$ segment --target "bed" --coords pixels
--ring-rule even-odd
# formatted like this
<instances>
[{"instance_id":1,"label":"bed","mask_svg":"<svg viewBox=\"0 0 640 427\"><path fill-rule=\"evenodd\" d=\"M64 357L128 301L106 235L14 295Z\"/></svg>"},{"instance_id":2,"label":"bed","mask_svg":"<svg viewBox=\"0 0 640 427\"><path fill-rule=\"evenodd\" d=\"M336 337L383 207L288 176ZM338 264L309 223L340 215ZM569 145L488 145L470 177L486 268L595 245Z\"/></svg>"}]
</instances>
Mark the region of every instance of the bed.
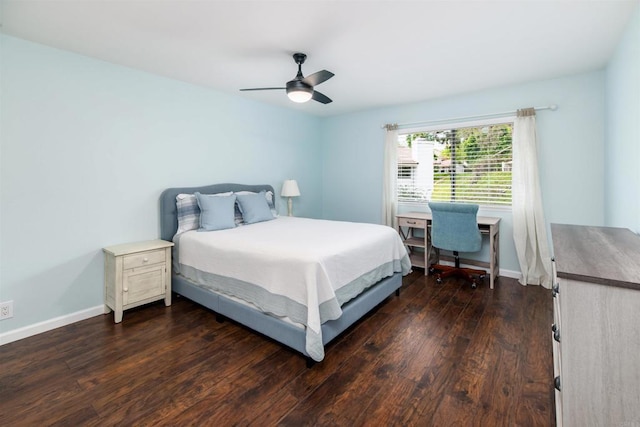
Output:
<instances>
[{"instance_id":1,"label":"bed","mask_svg":"<svg viewBox=\"0 0 640 427\"><path fill-rule=\"evenodd\" d=\"M178 233L178 213L176 197L184 194L259 193L263 191L275 199L274 189L269 185L216 184L207 186L165 189L160 198L160 217L161 238L176 243L173 256L172 291L210 309L223 318L231 319L303 354L310 364L324 359L324 346L395 292L399 294L403 276L410 271L410 262L399 236L391 228L378 225L284 217L225 230L209 232L190 231ZM366 247L359 247L348 237L353 231L364 236ZM381 238L390 239L380 251L371 249ZM305 234L305 240L301 243L293 238ZM386 257L383 262L381 252L390 252ZM368 256L355 256L358 250Z\"/></svg>"}]
</instances>

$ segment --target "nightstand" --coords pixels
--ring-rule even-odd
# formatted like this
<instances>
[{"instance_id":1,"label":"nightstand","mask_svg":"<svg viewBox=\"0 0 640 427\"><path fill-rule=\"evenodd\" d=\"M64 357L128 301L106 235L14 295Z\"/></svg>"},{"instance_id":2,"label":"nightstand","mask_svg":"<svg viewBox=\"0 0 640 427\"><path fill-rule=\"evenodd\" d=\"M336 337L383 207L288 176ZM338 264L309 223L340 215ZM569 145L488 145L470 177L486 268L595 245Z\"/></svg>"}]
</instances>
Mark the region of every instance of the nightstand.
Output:
<instances>
[{"instance_id":1,"label":"nightstand","mask_svg":"<svg viewBox=\"0 0 640 427\"><path fill-rule=\"evenodd\" d=\"M105 256L105 281L104 285L105 315L113 310L115 323L121 323L124 310L162 299L164 299L166 307L171 305L171 249L174 243L162 240L147 241L110 246L103 248Z\"/></svg>"}]
</instances>

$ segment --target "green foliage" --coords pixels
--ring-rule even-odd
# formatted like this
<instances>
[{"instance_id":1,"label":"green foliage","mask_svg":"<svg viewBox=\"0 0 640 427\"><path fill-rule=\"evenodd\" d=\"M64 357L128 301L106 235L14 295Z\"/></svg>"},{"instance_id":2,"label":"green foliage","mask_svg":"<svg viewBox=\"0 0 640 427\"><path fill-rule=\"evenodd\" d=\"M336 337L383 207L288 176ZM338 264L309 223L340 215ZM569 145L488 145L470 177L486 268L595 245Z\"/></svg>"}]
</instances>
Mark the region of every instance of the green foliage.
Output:
<instances>
[{"instance_id":1,"label":"green foliage","mask_svg":"<svg viewBox=\"0 0 640 427\"><path fill-rule=\"evenodd\" d=\"M511 205L511 172L488 172L479 179L476 179L472 173L460 173L456 174L456 186L455 197L452 197L451 186L451 178L449 173L440 173L434 175L434 188L431 196L431 200L438 201L453 201L475 203L487 205Z\"/></svg>"},{"instance_id":2,"label":"green foliage","mask_svg":"<svg viewBox=\"0 0 640 427\"><path fill-rule=\"evenodd\" d=\"M490 166L492 170L499 170L503 159L511 159L511 147L512 139L511 134L512 126L509 124L501 124L482 127L474 127L457 129L455 133L455 138L452 137L452 132L450 132L447 141L448 146L455 145L456 162L472 166L476 164L482 164L486 166Z\"/></svg>"}]
</instances>

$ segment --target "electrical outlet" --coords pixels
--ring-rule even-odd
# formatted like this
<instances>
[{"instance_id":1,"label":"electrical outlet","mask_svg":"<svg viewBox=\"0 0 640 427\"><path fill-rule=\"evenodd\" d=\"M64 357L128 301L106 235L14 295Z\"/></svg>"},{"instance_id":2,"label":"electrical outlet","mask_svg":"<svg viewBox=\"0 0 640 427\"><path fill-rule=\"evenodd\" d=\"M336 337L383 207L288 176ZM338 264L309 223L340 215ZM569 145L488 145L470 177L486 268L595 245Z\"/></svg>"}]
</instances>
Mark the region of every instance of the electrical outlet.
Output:
<instances>
[{"instance_id":1,"label":"electrical outlet","mask_svg":"<svg viewBox=\"0 0 640 427\"><path fill-rule=\"evenodd\" d=\"M0 320L8 319L13 317L13 301L8 301L6 302L1 302L0 305Z\"/></svg>"}]
</instances>

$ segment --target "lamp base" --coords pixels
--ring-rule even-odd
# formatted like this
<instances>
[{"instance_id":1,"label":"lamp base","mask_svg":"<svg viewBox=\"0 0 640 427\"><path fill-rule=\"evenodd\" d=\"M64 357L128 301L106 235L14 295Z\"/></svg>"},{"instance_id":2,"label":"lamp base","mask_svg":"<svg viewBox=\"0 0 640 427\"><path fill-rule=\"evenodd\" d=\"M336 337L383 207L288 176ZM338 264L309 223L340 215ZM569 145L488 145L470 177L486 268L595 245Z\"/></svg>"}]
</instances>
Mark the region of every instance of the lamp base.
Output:
<instances>
[{"instance_id":1,"label":"lamp base","mask_svg":"<svg viewBox=\"0 0 640 427\"><path fill-rule=\"evenodd\" d=\"M292 197L289 197L288 200L288 216L293 216L292 209Z\"/></svg>"}]
</instances>

